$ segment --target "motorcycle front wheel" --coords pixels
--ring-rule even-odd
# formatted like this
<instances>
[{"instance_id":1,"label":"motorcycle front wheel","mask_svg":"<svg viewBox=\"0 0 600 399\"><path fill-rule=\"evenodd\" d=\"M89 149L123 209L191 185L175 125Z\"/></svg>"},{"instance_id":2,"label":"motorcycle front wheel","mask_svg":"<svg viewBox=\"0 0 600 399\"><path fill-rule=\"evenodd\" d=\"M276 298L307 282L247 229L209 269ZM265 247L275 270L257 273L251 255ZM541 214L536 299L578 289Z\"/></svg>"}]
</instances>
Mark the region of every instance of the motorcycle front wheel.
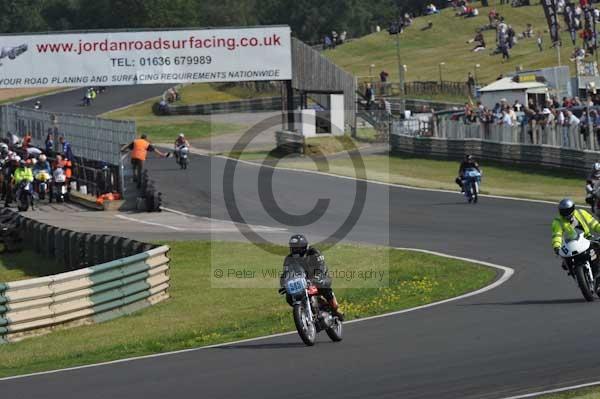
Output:
<instances>
[{"instance_id":1,"label":"motorcycle front wheel","mask_svg":"<svg viewBox=\"0 0 600 399\"><path fill-rule=\"evenodd\" d=\"M588 273L583 265L578 265L575 269L575 274L578 285L586 301L590 302L594 300L594 292L593 290L594 286L594 282L590 280Z\"/></svg>"},{"instance_id":2,"label":"motorcycle front wheel","mask_svg":"<svg viewBox=\"0 0 600 399\"><path fill-rule=\"evenodd\" d=\"M29 198L20 198L18 202L18 210L22 212L26 212L29 208Z\"/></svg>"},{"instance_id":3,"label":"motorcycle front wheel","mask_svg":"<svg viewBox=\"0 0 600 399\"><path fill-rule=\"evenodd\" d=\"M313 346L315 344L316 334L316 328L313 321L309 319L308 315L305 308L303 304L295 304L293 310L294 322L298 333L305 345L309 346Z\"/></svg>"}]
</instances>

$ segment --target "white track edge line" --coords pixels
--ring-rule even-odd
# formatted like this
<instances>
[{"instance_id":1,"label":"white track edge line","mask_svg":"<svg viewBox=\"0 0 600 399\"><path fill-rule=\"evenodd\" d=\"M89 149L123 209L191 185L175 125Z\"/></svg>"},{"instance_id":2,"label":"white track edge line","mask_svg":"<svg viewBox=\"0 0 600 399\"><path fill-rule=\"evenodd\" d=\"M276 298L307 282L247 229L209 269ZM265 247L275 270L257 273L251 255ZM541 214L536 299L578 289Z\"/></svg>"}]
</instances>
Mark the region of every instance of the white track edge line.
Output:
<instances>
[{"instance_id":1,"label":"white track edge line","mask_svg":"<svg viewBox=\"0 0 600 399\"><path fill-rule=\"evenodd\" d=\"M490 284L477 290L455 297L408 309L352 320L344 324L349 324L402 314L432 307L483 293L491 290L508 281L514 273L513 269L508 267L482 261L450 255L438 252L420 249L406 248L391 248L393 249L418 252L435 255L446 258L459 260L490 267L503 271L502 276ZM127 358L93 364L78 366L67 368L32 373L21 375L0 378L0 382L18 379L78 370L122 363L140 360L149 359L198 351L213 348L226 347L243 343L259 341L267 339L296 334L296 330L287 332L274 334L247 339L180 350Z\"/></svg>"},{"instance_id":2,"label":"white track edge line","mask_svg":"<svg viewBox=\"0 0 600 399\"><path fill-rule=\"evenodd\" d=\"M155 222L145 221L133 218L128 217L123 215L115 215L115 217L121 219L137 223L148 225L161 227L169 229L176 231L184 231L185 229L180 228L160 223Z\"/></svg>"},{"instance_id":3,"label":"white track edge line","mask_svg":"<svg viewBox=\"0 0 600 399\"><path fill-rule=\"evenodd\" d=\"M600 385L600 381L595 381L593 382L576 385L560 388L548 390L536 392L521 395L506 397L501 399L520 399L531 398L543 395L565 392Z\"/></svg>"},{"instance_id":4,"label":"white track edge line","mask_svg":"<svg viewBox=\"0 0 600 399\"><path fill-rule=\"evenodd\" d=\"M214 222L225 223L233 225L239 224L251 227L273 230L274 231L289 231L285 228L274 227L262 225L236 223L230 220L210 218L208 217L195 215L163 206L161 206L161 210L171 213L190 218L196 218L203 219L210 222Z\"/></svg>"}]
</instances>

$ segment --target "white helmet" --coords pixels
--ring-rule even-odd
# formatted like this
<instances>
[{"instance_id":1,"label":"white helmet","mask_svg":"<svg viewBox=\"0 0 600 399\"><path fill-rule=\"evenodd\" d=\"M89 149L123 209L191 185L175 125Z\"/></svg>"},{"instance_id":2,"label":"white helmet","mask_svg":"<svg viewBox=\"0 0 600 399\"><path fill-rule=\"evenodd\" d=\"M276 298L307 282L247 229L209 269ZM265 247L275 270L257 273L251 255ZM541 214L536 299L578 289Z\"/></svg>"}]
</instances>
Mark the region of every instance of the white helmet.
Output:
<instances>
[{"instance_id":1,"label":"white helmet","mask_svg":"<svg viewBox=\"0 0 600 399\"><path fill-rule=\"evenodd\" d=\"M179 136L179 138L184 138L184 136L185 138L184 133L180 133Z\"/></svg>"},{"instance_id":2,"label":"white helmet","mask_svg":"<svg viewBox=\"0 0 600 399\"><path fill-rule=\"evenodd\" d=\"M0 143L0 151L7 150L9 149L7 148L9 148L7 144L3 143Z\"/></svg>"},{"instance_id":3,"label":"white helmet","mask_svg":"<svg viewBox=\"0 0 600 399\"><path fill-rule=\"evenodd\" d=\"M40 154L39 157L39 161L42 162L46 162L47 160L47 156L44 154Z\"/></svg>"},{"instance_id":4,"label":"white helmet","mask_svg":"<svg viewBox=\"0 0 600 399\"><path fill-rule=\"evenodd\" d=\"M595 172L599 172L600 170L600 162L596 162L595 164L594 162L593 169Z\"/></svg>"}]
</instances>

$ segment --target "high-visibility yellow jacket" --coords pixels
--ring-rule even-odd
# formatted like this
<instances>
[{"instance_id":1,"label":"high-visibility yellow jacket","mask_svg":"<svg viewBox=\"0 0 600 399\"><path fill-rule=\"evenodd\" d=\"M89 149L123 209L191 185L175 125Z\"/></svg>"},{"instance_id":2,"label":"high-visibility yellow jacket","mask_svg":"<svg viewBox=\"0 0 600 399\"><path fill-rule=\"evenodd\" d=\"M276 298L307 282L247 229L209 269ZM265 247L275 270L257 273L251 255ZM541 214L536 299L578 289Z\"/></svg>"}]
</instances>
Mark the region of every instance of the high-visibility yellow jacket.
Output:
<instances>
[{"instance_id":1,"label":"high-visibility yellow jacket","mask_svg":"<svg viewBox=\"0 0 600 399\"><path fill-rule=\"evenodd\" d=\"M18 185L21 181L25 180L26 181L33 182L33 174L31 169L27 167L23 168L20 167L15 170L14 175L14 183Z\"/></svg>"},{"instance_id":2,"label":"high-visibility yellow jacket","mask_svg":"<svg viewBox=\"0 0 600 399\"><path fill-rule=\"evenodd\" d=\"M562 244L564 235L571 236L575 236L576 234L575 230L569 221L560 215L552 221L552 248L560 248ZM600 234L600 224L588 211L579 209L574 211L574 216L583 230L586 237L589 238L594 233Z\"/></svg>"}]
</instances>

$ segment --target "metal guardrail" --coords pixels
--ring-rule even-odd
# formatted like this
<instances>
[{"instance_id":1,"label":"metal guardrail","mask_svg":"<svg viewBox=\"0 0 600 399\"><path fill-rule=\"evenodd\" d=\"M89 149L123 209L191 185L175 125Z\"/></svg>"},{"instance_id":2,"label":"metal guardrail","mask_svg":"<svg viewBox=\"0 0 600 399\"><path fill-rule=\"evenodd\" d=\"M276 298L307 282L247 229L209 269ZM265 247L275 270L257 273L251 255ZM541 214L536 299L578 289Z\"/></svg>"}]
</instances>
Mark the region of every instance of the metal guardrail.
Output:
<instances>
[{"instance_id":1,"label":"metal guardrail","mask_svg":"<svg viewBox=\"0 0 600 399\"><path fill-rule=\"evenodd\" d=\"M444 159L460 160L467 154L471 154L476 158L513 165L518 164L523 165L577 171L584 177L588 174L592 164L597 161L599 153L583 150L566 149L545 145L519 144L494 142L478 139L451 139L447 138L392 135L390 141L392 153Z\"/></svg>"},{"instance_id":2,"label":"metal guardrail","mask_svg":"<svg viewBox=\"0 0 600 399\"><path fill-rule=\"evenodd\" d=\"M283 107L282 97L267 97L263 98L215 103L188 105L177 105L167 104L164 108L160 108L159 104L155 103L152 108L154 114L159 115L206 115L228 113L250 112L271 111L281 111ZM299 101L298 97L295 101Z\"/></svg>"},{"instance_id":3,"label":"metal guardrail","mask_svg":"<svg viewBox=\"0 0 600 399\"><path fill-rule=\"evenodd\" d=\"M39 223L20 216L26 234L32 234L32 243L42 254L53 246L56 257L62 258L65 254L72 253L65 258L77 257L75 252L88 248L99 256L124 252L129 255L100 264L50 276L0 284L0 342L13 342L29 337L48 333L56 329L94 323L109 320L154 304L168 298L169 280L168 246L155 247L151 245L111 236L97 236L100 240L90 239L96 235L76 233ZM133 252L135 247L145 248L143 252L133 254L127 250L127 245ZM53 235L55 241L44 239L49 237L52 229L56 230Z\"/></svg>"},{"instance_id":4,"label":"metal guardrail","mask_svg":"<svg viewBox=\"0 0 600 399\"><path fill-rule=\"evenodd\" d=\"M130 143L135 138L136 128L135 122L111 120L87 116L62 113L53 113L41 110L28 109L14 105L5 105L0 108L0 128L4 134L11 132L22 138L27 134L31 134L33 145L44 149L46 136L50 133L54 135L55 145L58 145L58 136L64 136L71 144L75 155L89 160L102 161L118 167L120 160L120 149L122 145Z\"/></svg>"}]
</instances>

